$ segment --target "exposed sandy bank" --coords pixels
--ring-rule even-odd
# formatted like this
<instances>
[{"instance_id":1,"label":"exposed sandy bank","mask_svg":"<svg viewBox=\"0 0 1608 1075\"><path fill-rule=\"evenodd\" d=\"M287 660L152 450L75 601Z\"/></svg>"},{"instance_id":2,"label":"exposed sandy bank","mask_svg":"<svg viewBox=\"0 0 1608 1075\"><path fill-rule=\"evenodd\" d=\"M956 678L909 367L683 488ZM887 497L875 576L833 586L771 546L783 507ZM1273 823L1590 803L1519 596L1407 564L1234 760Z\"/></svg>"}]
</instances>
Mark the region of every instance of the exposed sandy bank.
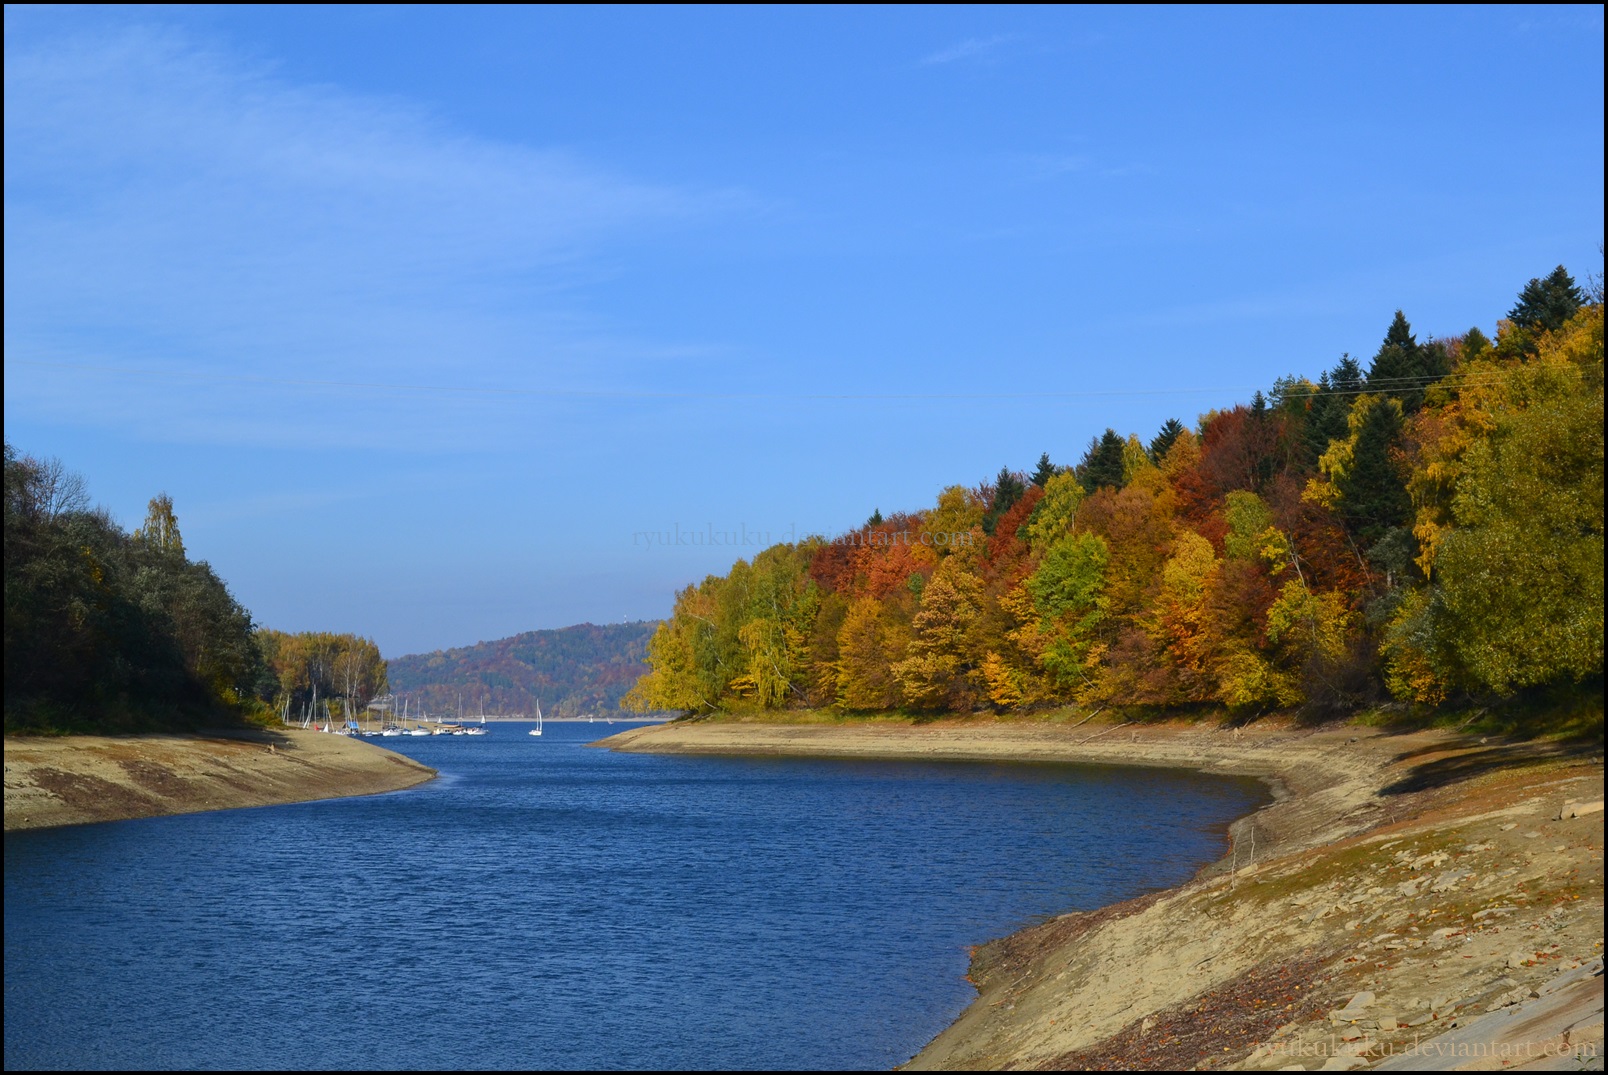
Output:
<instances>
[{"instance_id":1,"label":"exposed sandy bank","mask_svg":"<svg viewBox=\"0 0 1608 1075\"><path fill-rule=\"evenodd\" d=\"M705 721L634 730L604 741L614 749L644 752L772 754L891 758L1062 761L1169 766L1265 778L1278 800L1233 827L1234 851L1185 886L1085 914L1069 914L976 949L971 974L980 997L909 1064L910 1068L1245 1069L1350 1069L1385 1062L1421 1069L1574 1066L1559 1050L1593 1049L1601 1071L1602 1019L1603 813L1603 759L1551 745L1480 742L1437 731L1397 735L1347 725L1311 731L1267 721L1237 732L1201 724L1124 726L955 721L926 725L795 725Z\"/></svg>"},{"instance_id":2,"label":"exposed sandy bank","mask_svg":"<svg viewBox=\"0 0 1608 1075\"><path fill-rule=\"evenodd\" d=\"M5 831L371 794L402 789L434 778L435 771L410 759L354 738L294 729L267 732L246 731L207 735L6 737L4 741L5 788L4 823Z\"/></svg>"}]
</instances>

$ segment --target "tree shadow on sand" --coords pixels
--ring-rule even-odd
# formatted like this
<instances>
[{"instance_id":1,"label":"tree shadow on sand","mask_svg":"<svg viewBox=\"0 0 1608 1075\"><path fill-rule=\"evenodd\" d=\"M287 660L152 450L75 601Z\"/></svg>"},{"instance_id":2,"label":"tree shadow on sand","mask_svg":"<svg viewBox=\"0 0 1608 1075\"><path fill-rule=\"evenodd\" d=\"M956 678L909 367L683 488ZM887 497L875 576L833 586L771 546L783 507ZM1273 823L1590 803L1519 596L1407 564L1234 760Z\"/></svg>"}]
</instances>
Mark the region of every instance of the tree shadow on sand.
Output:
<instances>
[{"instance_id":1,"label":"tree shadow on sand","mask_svg":"<svg viewBox=\"0 0 1608 1075\"><path fill-rule=\"evenodd\" d=\"M1484 740L1469 742L1463 745L1434 745L1404 752L1393 760L1399 763L1426 756L1431 758L1413 767L1406 775L1381 789L1381 795L1398 795L1445 787L1495 772L1523 768L1550 761L1583 760L1602 756L1603 746L1601 738L1586 739L1582 737L1562 740L1505 740L1496 745L1484 745Z\"/></svg>"}]
</instances>

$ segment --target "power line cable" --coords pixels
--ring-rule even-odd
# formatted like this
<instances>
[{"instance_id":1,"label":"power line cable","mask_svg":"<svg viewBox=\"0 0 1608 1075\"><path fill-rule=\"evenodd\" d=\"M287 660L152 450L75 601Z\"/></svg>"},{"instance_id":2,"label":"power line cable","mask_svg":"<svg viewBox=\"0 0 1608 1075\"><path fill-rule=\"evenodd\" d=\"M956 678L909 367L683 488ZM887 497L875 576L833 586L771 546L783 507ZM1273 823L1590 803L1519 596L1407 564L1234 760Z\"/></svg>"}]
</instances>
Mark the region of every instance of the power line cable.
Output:
<instances>
[{"instance_id":1,"label":"power line cable","mask_svg":"<svg viewBox=\"0 0 1608 1075\"><path fill-rule=\"evenodd\" d=\"M426 384L260 377L185 370L166 370L15 359L8 364L48 369L272 387L324 388L563 399L725 400L736 401L1009 401L1171 395L1191 395L1262 391L1262 385L1199 386L1166 388L996 393L903 393L735 392L544 388ZM1306 380L1307 389L1292 390L1275 385L1270 390L1280 401L1325 396L1350 396L1419 390L1437 386L1451 389L1502 384L1517 370L1485 372L1479 375L1415 376L1372 378L1359 388L1324 387Z\"/></svg>"}]
</instances>

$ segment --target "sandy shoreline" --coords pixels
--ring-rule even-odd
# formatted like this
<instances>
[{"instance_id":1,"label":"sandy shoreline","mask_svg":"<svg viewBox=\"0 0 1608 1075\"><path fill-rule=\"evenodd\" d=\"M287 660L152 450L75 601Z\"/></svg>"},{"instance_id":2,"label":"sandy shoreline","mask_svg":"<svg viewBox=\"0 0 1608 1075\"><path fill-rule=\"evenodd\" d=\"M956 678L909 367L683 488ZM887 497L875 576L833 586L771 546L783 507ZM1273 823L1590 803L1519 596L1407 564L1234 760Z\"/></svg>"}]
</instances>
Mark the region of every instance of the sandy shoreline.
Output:
<instances>
[{"instance_id":1,"label":"sandy shoreline","mask_svg":"<svg viewBox=\"0 0 1608 1075\"><path fill-rule=\"evenodd\" d=\"M1028 760L1174 767L1262 778L1274 788L1275 802L1233 826L1234 850L1184 886L1085 914L1069 914L977 948L970 976L980 995L953 1025L913 1058L908 1068L1301 1069L1345 1070L1373 1065L1433 1069L1575 1066L1561 1051L1602 1048L1603 816L1603 757L1546 743L1486 743L1436 731L1397 734L1353 726L1306 729L1267 720L1238 731L1206 724L1086 725L958 720L927 724L784 724L727 720L680 723L624 732L599 744L625 751L998 761Z\"/></svg>"},{"instance_id":2,"label":"sandy shoreline","mask_svg":"<svg viewBox=\"0 0 1608 1075\"><path fill-rule=\"evenodd\" d=\"M4 737L5 779L4 828L8 831L371 794L403 789L434 778L435 770L355 738L291 729L269 731L247 730L191 735Z\"/></svg>"}]
</instances>

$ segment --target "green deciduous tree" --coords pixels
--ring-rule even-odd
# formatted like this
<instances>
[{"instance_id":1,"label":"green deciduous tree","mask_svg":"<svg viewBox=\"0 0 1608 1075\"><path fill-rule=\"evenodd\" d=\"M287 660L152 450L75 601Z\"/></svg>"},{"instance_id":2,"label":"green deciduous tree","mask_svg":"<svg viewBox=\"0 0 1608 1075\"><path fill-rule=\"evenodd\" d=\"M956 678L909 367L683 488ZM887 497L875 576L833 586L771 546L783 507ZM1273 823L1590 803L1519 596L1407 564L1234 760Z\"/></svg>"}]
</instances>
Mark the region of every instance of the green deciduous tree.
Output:
<instances>
[{"instance_id":1,"label":"green deciduous tree","mask_svg":"<svg viewBox=\"0 0 1608 1075\"><path fill-rule=\"evenodd\" d=\"M1501 693L1562 678L1577 680L1601 673L1603 657L1604 544L1603 531L1603 392L1599 306L1596 367L1536 359L1514 387L1519 406L1500 417L1490 435L1469 447L1453 505L1457 527L1442 540L1435 563L1447 631L1466 671L1478 683Z\"/></svg>"},{"instance_id":2,"label":"green deciduous tree","mask_svg":"<svg viewBox=\"0 0 1608 1075\"><path fill-rule=\"evenodd\" d=\"M987 506L964 486L949 486L939 494L937 506L925 519L925 531L935 540L939 556L946 556L962 545L963 537L976 528L980 533Z\"/></svg>"},{"instance_id":3,"label":"green deciduous tree","mask_svg":"<svg viewBox=\"0 0 1608 1075\"><path fill-rule=\"evenodd\" d=\"M1045 493L1036 506L1026 526L1028 544L1033 550L1042 551L1070 532L1078 509L1085 496L1083 485L1073 473L1061 473L1052 477L1045 487Z\"/></svg>"},{"instance_id":4,"label":"green deciduous tree","mask_svg":"<svg viewBox=\"0 0 1608 1075\"><path fill-rule=\"evenodd\" d=\"M1435 702L1458 688L1507 694L1520 688L1601 676L1603 657L1603 307L1595 304L1546 337L1532 362L1505 368L1503 378L1483 395L1464 402L1464 428L1475 433L1456 462L1450 526L1439 534L1429 589L1405 602L1392 622L1386 640L1387 677L1393 692L1417 701Z\"/></svg>"},{"instance_id":5,"label":"green deciduous tree","mask_svg":"<svg viewBox=\"0 0 1608 1075\"><path fill-rule=\"evenodd\" d=\"M1228 494L1225 500L1224 514L1229 527L1224 542L1225 554L1231 558L1251 560L1260 559L1269 541L1268 532L1274 524L1272 512L1262 498L1248 491L1236 491Z\"/></svg>"},{"instance_id":6,"label":"green deciduous tree","mask_svg":"<svg viewBox=\"0 0 1608 1075\"><path fill-rule=\"evenodd\" d=\"M1032 628L1038 637L1037 650L1042 667L1058 690L1068 695L1087 685L1097 653L1095 631L1105 616L1104 592L1110 555L1106 542L1095 534L1066 535L1050 547L1036 571L1024 582L1025 591L1031 596L1036 620Z\"/></svg>"}]
</instances>

